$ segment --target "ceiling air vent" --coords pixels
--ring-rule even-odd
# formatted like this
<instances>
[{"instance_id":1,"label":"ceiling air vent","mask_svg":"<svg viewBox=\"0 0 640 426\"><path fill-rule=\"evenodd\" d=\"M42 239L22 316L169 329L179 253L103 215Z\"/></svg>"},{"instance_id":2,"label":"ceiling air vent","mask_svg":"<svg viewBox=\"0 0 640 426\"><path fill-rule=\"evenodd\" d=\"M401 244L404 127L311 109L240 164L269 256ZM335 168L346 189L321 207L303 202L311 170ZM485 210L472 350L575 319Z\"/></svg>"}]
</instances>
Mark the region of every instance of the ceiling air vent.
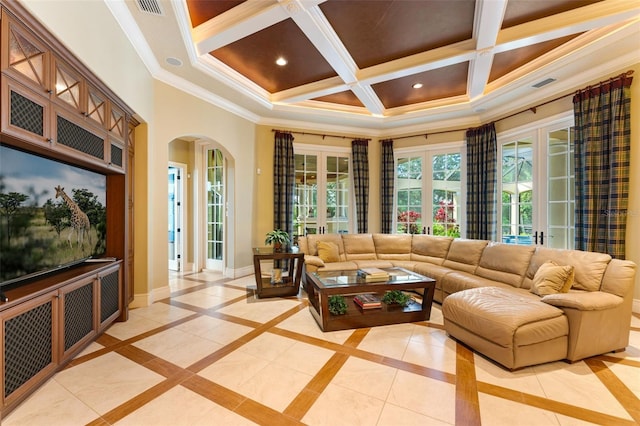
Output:
<instances>
[{"instance_id":1,"label":"ceiling air vent","mask_svg":"<svg viewBox=\"0 0 640 426\"><path fill-rule=\"evenodd\" d=\"M553 78L548 78L546 79L541 81L533 85L532 87L536 88L540 88L557 80Z\"/></svg>"},{"instance_id":2,"label":"ceiling air vent","mask_svg":"<svg viewBox=\"0 0 640 426\"><path fill-rule=\"evenodd\" d=\"M157 0L136 0L137 5L139 9L143 12L159 16L163 16L164 14L160 5Z\"/></svg>"}]
</instances>

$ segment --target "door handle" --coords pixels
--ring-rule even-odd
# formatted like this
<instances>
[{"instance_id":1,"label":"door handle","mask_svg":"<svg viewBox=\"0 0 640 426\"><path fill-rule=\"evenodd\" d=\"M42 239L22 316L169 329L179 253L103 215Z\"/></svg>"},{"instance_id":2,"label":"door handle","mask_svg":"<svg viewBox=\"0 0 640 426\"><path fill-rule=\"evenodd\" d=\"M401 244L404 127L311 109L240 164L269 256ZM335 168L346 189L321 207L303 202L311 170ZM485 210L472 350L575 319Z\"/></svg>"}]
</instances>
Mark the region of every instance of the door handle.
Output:
<instances>
[{"instance_id":1,"label":"door handle","mask_svg":"<svg viewBox=\"0 0 640 426\"><path fill-rule=\"evenodd\" d=\"M540 244L543 245L544 245L544 234L541 230L540 235Z\"/></svg>"},{"instance_id":2,"label":"door handle","mask_svg":"<svg viewBox=\"0 0 640 426\"><path fill-rule=\"evenodd\" d=\"M537 230L534 234L534 244L537 245L538 243L538 234Z\"/></svg>"}]
</instances>

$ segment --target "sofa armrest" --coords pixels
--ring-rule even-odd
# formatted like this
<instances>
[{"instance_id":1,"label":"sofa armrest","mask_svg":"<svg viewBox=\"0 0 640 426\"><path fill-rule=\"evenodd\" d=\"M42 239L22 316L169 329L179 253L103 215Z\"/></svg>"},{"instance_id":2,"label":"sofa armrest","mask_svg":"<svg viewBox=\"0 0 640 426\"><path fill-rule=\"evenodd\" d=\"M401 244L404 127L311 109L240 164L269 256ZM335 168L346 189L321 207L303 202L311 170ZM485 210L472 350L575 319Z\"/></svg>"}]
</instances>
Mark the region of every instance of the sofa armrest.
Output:
<instances>
[{"instance_id":1,"label":"sofa armrest","mask_svg":"<svg viewBox=\"0 0 640 426\"><path fill-rule=\"evenodd\" d=\"M541 298L542 301L551 305L562 308L570 308L582 311L600 311L615 308L623 304L623 298L610 293L599 291L592 292L582 292L560 293L547 295Z\"/></svg>"},{"instance_id":2,"label":"sofa armrest","mask_svg":"<svg viewBox=\"0 0 640 426\"><path fill-rule=\"evenodd\" d=\"M318 267L324 267L325 265L324 261L318 256L310 255L305 255L304 258L305 264L312 265Z\"/></svg>"}]
</instances>

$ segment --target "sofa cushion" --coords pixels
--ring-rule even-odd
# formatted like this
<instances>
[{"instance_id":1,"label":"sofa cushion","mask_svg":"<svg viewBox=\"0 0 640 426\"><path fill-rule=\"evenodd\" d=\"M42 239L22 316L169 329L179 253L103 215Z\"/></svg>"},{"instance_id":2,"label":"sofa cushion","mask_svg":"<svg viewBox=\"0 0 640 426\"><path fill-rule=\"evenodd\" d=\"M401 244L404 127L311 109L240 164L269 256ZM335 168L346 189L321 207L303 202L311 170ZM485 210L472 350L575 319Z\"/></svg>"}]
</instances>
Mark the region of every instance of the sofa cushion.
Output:
<instances>
[{"instance_id":1,"label":"sofa cushion","mask_svg":"<svg viewBox=\"0 0 640 426\"><path fill-rule=\"evenodd\" d=\"M513 286L486 278L475 275L474 274L462 271L453 271L441 277L440 286L445 296L469 289L473 289L483 287L488 287L513 288Z\"/></svg>"},{"instance_id":2,"label":"sofa cushion","mask_svg":"<svg viewBox=\"0 0 640 426\"><path fill-rule=\"evenodd\" d=\"M558 293L564 293L568 292L572 285L574 280L574 267L570 265L558 265L552 261L546 262L539 268L534 277L532 286L530 291L535 294L541 296Z\"/></svg>"},{"instance_id":3,"label":"sofa cushion","mask_svg":"<svg viewBox=\"0 0 640 426\"><path fill-rule=\"evenodd\" d=\"M481 257L483 251L488 243L488 241L484 240L454 239L451 243L447 256L443 264L443 266L453 269L472 273L475 271Z\"/></svg>"},{"instance_id":4,"label":"sofa cushion","mask_svg":"<svg viewBox=\"0 0 640 426\"><path fill-rule=\"evenodd\" d=\"M342 261L346 260L344 253L344 247L341 234L309 234L306 238L308 252L304 252L306 254L318 256L318 251L317 244L319 241L328 242L333 242L338 246L340 255L340 260Z\"/></svg>"},{"instance_id":5,"label":"sofa cushion","mask_svg":"<svg viewBox=\"0 0 640 426\"><path fill-rule=\"evenodd\" d=\"M411 256L412 240L411 234L373 234L373 239L377 258L384 260L410 260Z\"/></svg>"},{"instance_id":6,"label":"sofa cushion","mask_svg":"<svg viewBox=\"0 0 640 426\"><path fill-rule=\"evenodd\" d=\"M535 249L533 246L507 244L492 242L487 245L483 251L477 268L474 273L481 277L508 284L516 288L520 287Z\"/></svg>"},{"instance_id":7,"label":"sofa cushion","mask_svg":"<svg viewBox=\"0 0 640 426\"><path fill-rule=\"evenodd\" d=\"M355 263L359 269L366 268L390 268L394 266L393 261L385 260L352 260L351 262Z\"/></svg>"},{"instance_id":8,"label":"sofa cushion","mask_svg":"<svg viewBox=\"0 0 640 426\"><path fill-rule=\"evenodd\" d=\"M445 260L451 244L454 238L449 237L445 237L422 234L414 234L412 238L411 259L416 261L434 263L432 264L442 265Z\"/></svg>"},{"instance_id":9,"label":"sofa cushion","mask_svg":"<svg viewBox=\"0 0 640 426\"><path fill-rule=\"evenodd\" d=\"M442 310L446 322L451 321L467 330L471 331L494 343L504 347L522 346L540 342L568 334L568 325L566 320L545 322L563 316L562 310L542 302L539 298L525 291L511 288L483 287L456 293L446 298L443 303ZM516 332L522 327L527 327L539 322L543 327L521 336L515 341Z\"/></svg>"},{"instance_id":10,"label":"sofa cushion","mask_svg":"<svg viewBox=\"0 0 640 426\"><path fill-rule=\"evenodd\" d=\"M340 261L339 248L337 244L333 242L320 241L317 243L318 255L324 263L331 262L336 262Z\"/></svg>"},{"instance_id":11,"label":"sofa cushion","mask_svg":"<svg viewBox=\"0 0 640 426\"><path fill-rule=\"evenodd\" d=\"M575 269L575 274L573 288L589 291L596 291L600 289L601 283L607 266L611 260L611 256L607 254L574 250L553 249L542 247L538 247L532 257L526 276L532 281L538 268L548 260L552 260L559 265L572 265Z\"/></svg>"},{"instance_id":12,"label":"sofa cushion","mask_svg":"<svg viewBox=\"0 0 640 426\"><path fill-rule=\"evenodd\" d=\"M622 297L626 297L633 293L634 281L636 268L636 264L630 260L612 259L606 269L602 282L601 291L610 293Z\"/></svg>"},{"instance_id":13,"label":"sofa cushion","mask_svg":"<svg viewBox=\"0 0 640 426\"><path fill-rule=\"evenodd\" d=\"M342 239L345 252L346 260L377 260L375 245L371 234L343 234Z\"/></svg>"},{"instance_id":14,"label":"sofa cushion","mask_svg":"<svg viewBox=\"0 0 640 426\"><path fill-rule=\"evenodd\" d=\"M357 264L353 262L349 261L340 261L342 262L327 263L325 266L318 268L318 271L350 271L357 270L358 268Z\"/></svg>"}]
</instances>

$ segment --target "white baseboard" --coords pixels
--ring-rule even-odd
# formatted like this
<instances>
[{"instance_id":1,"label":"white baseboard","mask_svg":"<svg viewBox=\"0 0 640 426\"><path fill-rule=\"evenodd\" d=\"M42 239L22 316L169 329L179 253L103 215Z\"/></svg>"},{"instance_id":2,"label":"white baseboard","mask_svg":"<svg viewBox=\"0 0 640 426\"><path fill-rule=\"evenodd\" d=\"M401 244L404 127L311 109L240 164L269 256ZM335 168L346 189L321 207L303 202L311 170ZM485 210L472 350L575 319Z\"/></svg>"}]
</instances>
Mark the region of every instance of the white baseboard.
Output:
<instances>
[{"instance_id":1,"label":"white baseboard","mask_svg":"<svg viewBox=\"0 0 640 426\"><path fill-rule=\"evenodd\" d=\"M249 265L251 266L247 266L240 268L235 269L231 268L226 268L224 272L225 279L226 278L228 278L233 279L242 277L253 274L254 273L254 269L253 265Z\"/></svg>"},{"instance_id":2,"label":"white baseboard","mask_svg":"<svg viewBox=\"0 0 640 426\"><path fill-rule=\"evenodd\" d=\"M135 294L133 300L129 305L129 309L144 307L149 306L158 300L169 298L171 294L170 288L168 285L163 287L155 289L148 293L139 294Z\"/></svg>"}]
</instances>

